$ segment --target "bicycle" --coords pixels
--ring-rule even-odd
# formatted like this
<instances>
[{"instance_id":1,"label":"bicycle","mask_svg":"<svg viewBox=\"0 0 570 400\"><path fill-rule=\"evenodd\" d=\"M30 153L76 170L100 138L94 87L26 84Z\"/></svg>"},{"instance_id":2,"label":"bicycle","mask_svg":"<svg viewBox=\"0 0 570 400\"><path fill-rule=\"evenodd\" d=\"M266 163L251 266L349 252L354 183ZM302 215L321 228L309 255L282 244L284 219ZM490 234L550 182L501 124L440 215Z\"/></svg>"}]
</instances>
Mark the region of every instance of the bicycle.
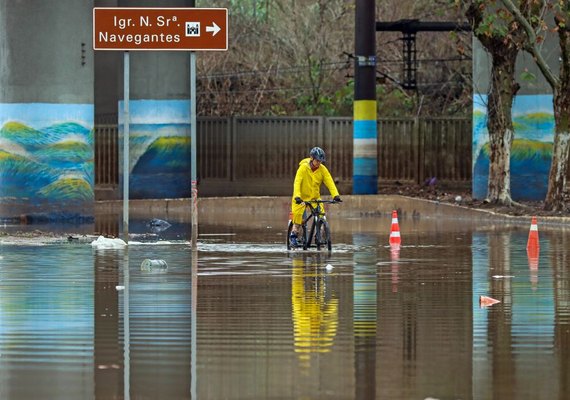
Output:
<instances>
[{"instance_id":1,"label":"bicycle","mask_svg":"<svg viewBox=\"0 0 570 400\"><path fill-rule=\"evenodd\" d=\"M330 252L332 249L332 243L329 224L326 218L322 204L335 204L339 202L332 200L312 200L310 201L304 201L303 204L307 207L308 211L306 210L303 216L303 221L301 225L302 233L298 240L300 242L300 246L305 250L311 246L313 239L317 250L320 250L322 246L326 246ZM287 250L291 250L293 247L290 242L290 236L293 226L293 221L289 220L286 239L287 243ZM312 224L310 229L308 232L308 225L312 219Z\"/></svg>"}]
</instances>

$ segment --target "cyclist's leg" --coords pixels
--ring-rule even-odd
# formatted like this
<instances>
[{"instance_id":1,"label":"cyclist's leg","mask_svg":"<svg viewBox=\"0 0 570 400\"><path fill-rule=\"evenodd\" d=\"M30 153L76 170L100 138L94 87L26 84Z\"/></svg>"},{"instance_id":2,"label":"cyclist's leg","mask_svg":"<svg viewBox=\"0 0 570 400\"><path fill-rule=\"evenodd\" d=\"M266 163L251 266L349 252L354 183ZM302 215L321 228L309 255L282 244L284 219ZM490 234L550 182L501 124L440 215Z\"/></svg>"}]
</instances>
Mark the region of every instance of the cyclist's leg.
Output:
<instances>
[{"instance_id":1,"label":"cyclist's leg","mask_svg":"<svg viewBox=\"0 0 570 400\"><path fill-rule=\"evenodd\" d=\"M305 209L305 205L301 204L297 204L293 201L291 210L292 212L292 221L293 225L291 231L290 237L289 238L293 246L297 246L298 244L297 240L301 231L301 226L303 222L303 216Z\"/></svg>"}]
</instances>

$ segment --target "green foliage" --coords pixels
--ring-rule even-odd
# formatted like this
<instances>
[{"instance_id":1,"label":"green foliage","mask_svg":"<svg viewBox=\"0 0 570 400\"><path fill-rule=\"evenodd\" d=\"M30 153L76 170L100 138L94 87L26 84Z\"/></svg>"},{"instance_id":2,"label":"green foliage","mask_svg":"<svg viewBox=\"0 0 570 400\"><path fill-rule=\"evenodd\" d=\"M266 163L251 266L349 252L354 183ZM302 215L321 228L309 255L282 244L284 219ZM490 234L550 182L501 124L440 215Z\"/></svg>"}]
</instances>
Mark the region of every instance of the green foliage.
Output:
<instances>
[{"instance_id":1,"label":"green foliage","mask_svg":"<svg viewBox=\"0 0 570 400\"><path fill-rule=\"evenodd\" d=\"M409 116L413 111L415 107L414 98L409 96L399 88L388 88L384 86L377 86L378 116L383 117L394 117Z\"/></svg>"},{"instance_id":2,"label":"green foliage","mask_svg":"<svg viewBox=\"0 0 570 400\"><path fill-rule=\"evenodd\" d=\"M530 72L526 69L520 75L520 79L525 82L530 82L528 83L536 82L536 75Z\"/></svg>"},{"instance_id":3,"label":"green foliage","mask_svg":"<svg viewBox=\"0 0 570 400\"><path fill-rule=\"evenodd\" d=\"M351 115L354 93L354 83L351 79L346 85L329 94L322 94L316 97L307 94L298 96L295 102L299 115L319 115L328 116ZM275 107L275 111L279 110Z\"/></svg>"}]
</instances>

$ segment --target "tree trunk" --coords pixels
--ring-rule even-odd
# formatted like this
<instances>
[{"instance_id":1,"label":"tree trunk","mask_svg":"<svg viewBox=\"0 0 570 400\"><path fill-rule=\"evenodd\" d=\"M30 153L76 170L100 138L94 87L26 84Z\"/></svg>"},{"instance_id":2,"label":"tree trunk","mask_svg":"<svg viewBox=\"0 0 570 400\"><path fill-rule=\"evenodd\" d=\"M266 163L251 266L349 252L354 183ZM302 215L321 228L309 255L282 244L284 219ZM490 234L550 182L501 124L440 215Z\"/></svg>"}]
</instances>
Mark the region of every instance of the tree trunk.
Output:
<instances>
[{"instance_id":1,"label":"tree trunk","mask_svg":"<svg viewBox=\"0 0 570 400\"><path fill-rule=\"evenodd\" d=\"M516 58L519 51L514 47L507 47L501 42L494 41L486 46L492 57L492 63L491 80L487 107L488 117L487 126L489 135L490 153L490 159L487 198L490 202L508 205L512 204L510 181L510 156L514 133L511 112L513 100L519 86L514 77Z\"/></svg>"},{"instance_id":2,"label":"tree trunk","mask_svg":"<svg viewBox=\"0 0 570 400\"><path fill-rule=\"evenodd\" d=\"M553 103L555 123L555 129L551 169L549 173L548 188L545 200L545 209L550 210L561 211L565 209L564 198L564 192L568 167L568 158L570 154L570 45L570 33L564 25L561 25L561 21L557 19L559 38L561 53L560 74L558 83L554 89L554 96Z\"/></svg>"}]
</instances>

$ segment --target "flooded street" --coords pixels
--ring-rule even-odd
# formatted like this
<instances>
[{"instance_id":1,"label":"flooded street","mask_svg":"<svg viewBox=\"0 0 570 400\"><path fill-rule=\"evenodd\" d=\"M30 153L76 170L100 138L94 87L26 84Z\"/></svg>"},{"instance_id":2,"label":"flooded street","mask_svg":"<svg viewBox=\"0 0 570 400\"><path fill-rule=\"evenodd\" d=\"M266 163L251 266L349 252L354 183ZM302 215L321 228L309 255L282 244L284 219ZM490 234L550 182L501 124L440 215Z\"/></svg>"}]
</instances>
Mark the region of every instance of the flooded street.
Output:
<instances>
[{"instance_id":1,"label":"flooded street","mask_svg":"<svg viewBox=\"0 0 570 400\"><path fill-rule=\"evenodd\" d=\"M434 223L402 219L402 248L393 252L388 245L390 220L382 217L358 220L333 221L333 251L286 251L284 228L269 226L249 230L219 226L201 226L197 253L193 254L187 242L178 239L188 227L174 225L172 238L164 234L161 241L131 241L127 249L93 249L87 240L44 244L37 240L0 242L0 399L451 399L565 399L570 397L569 232L555 229L540 230L540 252L537 258L527 256L528 227L477 226L476 222ZM144 259L164 259L168 268L140 268ZM480 307L479 296L489 296L502 302L489 307Z\"/></svg>"}]
</instances>

